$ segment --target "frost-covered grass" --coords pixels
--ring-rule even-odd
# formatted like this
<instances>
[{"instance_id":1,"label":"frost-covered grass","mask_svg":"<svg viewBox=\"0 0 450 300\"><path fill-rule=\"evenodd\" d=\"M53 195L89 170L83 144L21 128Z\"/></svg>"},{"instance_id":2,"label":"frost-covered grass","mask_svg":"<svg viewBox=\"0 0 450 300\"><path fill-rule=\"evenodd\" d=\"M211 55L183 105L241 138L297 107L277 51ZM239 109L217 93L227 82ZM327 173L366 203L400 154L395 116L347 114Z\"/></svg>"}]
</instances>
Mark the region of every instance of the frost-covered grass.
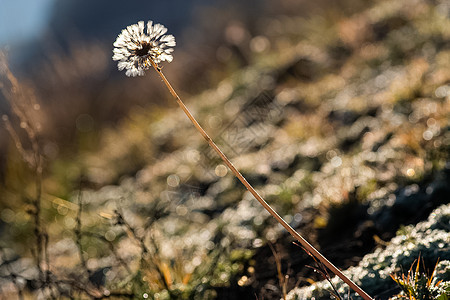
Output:
<instances>
[{"instance_id":1,"label":"frost-covered grass","mask_svg":"<svg viewBox=\"0 0 450 300\"><path fill-rule=\"evenodd\" d=\"M435 282L441 280L446 281L450 281L450 274L448 269L450 257L450 236L449 232L450 220L450 205L445 205L435 209L427 220L416 225L407 226L398 231L397 236L392 239L385 248L381 246L373 252L363 257L360 263L356 267L352 267L344 271L350 278L360 285L369 293L374 296L383 296L385 297L395 291L396 284L390 276L400 270L408 270L415 260L420 257L427 262L427 266L432 267L439 257L440 263L437 265ZM292 290L288 295L288 299L329 299L331 287L327 281L321 281L310 286ZM348 294L348 287L337 278L333 278L332 281L340 294L346 298ZM355 295L351 293L349 295L355 299Z\"/></svg>"},{"instance_id":2,"label":"frost-covered grass","mask_svg":"<svg viewBox=\"0 0 450 300\"><path fill-rule=\"evenodd\" d=\"M359 265L344 271L374 296L394 293L395 282L388 275L406 270L420 254L431 268L440 257L436 278L448 280L448 205L435 210L426 222L401 228L389 244L373 251L375 234L382 240L389 240L400 225L423 221L435 206L448 203L449 187L448 165L449 133L448 129L450 61L448 5L443 1L387 1L368 3L350 15L341 10L314 14L307 18L292 16L275 17L258 37L247 37L249 42L266 41L267 49L256 54L242 47L243 54L251 58L247 66L236 68L215 87L186 97L197 118L251 183L292 226L306 232L313 243L325 249L339 247L340 264L367 255ZM38 294L39 283L61 294L105 295L110 292L123 297L196 298L202 299L226 295L258 295L259 299L271 299L263 289L281 293L269 280L277 280L276 272L271 272L270 258L264 256L265 245L270 242L283 246L291 243L284 232L209 150L179 110L135 107L117 124L97 132L88 132L90 119L85 115L79 120L76 142L67 153L45 130L58 130L50 121L63 117L41 103L41 110L34 110L35 105L23 105L31 114L30 121L43 122L42 144L45 161L40 217L43 241L48 235L48 266L43 256L39 266L50 270L46 281L41 278L30 248L36 248L33 207L29 200L35 196L35 174L26 167L14 145L9 147L0 204L1 256L1 286L5 292ZM81 89L70 77L57 79L68 66L61 62L49 81L55 85L48 103L56 103L58 95L70 95L74 103L91 102L104 94L125 104L138 97L147 98L149 80L99 91L95 84L91 96L88 84ZM307 284L302 273L311 262L282 256L283 264L294 264L287 286L290 290L296 283ZM314 295L329 297L325 283L318 283L319 288L305 287L291 291L291 295ZM352 246L362 243L357 256L346 252L348 240ZM12 116L11 125L23 136L22 125ZM336 282L342 294L346 295L344 284ZM87 61L82 57L72 57L74 61Z\"/></svg>"}]
</instances>

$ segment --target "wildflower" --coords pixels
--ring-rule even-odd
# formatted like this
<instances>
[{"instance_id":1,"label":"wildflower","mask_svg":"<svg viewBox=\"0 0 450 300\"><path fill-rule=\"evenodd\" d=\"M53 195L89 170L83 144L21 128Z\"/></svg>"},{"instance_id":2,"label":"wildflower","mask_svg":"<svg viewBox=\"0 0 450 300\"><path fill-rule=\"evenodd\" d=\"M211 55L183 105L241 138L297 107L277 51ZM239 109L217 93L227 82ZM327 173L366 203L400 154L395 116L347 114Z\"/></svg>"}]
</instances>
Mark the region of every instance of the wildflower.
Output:
<instances>
[{"instance_id":1,"label":"wildflower","mask_svg":"<svg viewBox=\"0 0 450 300\"><path fill-rule=\"evenodd\" d=\"M126 69L126 75L134 77L138 75L143 76L145 71L151 67L150 59L157 64L163 61L171 62L174 58L171 54L176 43L173 35L165 35L167 28L160 24L155 24L151 21L148 21L146 31L144 20L129 26L121 32L114 43L113 60L118 61L118 69L122 70Z\"/></svg>"},{"instance_id":2,"label":"wildflower","mask_svg":"<svg viewBox=\"0 0 450 300\"><path fill-rule=\"evenodd\" d=\"M157 64L162 61L172 61L172 48L165 48L175 46L175 38L171 35L163 35L168 31L165 27L159 24L152 25L151 20L147 24L147 34L144 33L144 22L140 21L138 24L132 25L123 30L116 40L113 59L119 61L118 66L119 70L127 69L126 74L128 76L144 75L144 70L149 69L151 65L158 74L180 107L185 113L199 132L222 159L229 168L266 210L295 238L300 242L304 248L318 259L327 267L351 287L356 292L366 300L373 300L369 295L353 282L330 262L298 233L263 199L214 142L194 117L178 95Z\"/></svg>"}]
</instances>

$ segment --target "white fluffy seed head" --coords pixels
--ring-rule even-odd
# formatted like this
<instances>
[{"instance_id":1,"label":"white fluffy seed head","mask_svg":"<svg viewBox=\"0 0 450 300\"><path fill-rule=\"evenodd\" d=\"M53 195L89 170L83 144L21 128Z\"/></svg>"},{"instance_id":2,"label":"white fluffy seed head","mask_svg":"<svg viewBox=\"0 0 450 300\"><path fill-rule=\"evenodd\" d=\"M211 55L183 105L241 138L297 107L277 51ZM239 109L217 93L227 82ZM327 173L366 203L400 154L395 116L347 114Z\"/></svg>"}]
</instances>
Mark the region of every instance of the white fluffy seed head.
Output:
<instances>
[{"instance_id":1,"label":"white fluffy seed head","mask_svg":"<svg viewBox=\"0 0 450 300\"><path fill-rule=\"evenodd\" d=\"M145 75L145 71L151 67L150 59L157 64L163 61L171 62L173 58L172 54L173 48L176 44L175 39L173 35L165 35L167 28L160 24L154 24L149 20L146 25L144 21L140 21L136 24L130 25L120 33L114 43L113 56L113 60L118 61L118 70L126 70L126 75L132 77Z\"/></svg>"}]
</instances>

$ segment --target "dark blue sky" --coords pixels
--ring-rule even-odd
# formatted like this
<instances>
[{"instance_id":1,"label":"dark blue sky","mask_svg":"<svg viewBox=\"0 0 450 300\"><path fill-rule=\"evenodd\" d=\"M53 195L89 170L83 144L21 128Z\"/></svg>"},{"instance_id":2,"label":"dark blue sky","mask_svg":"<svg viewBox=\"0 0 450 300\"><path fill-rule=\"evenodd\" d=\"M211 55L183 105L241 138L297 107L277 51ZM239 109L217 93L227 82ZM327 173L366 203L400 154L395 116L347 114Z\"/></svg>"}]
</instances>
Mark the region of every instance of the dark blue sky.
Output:
<instances>
[{"instance_id":1,"label":"dark blue sky","mask_svg":"<svg viewBox=\"0 0 450 300\"><path fill-rule=\"evenodd\" d=\"M108 35L119 29L138 21L151 19L164 24L168 27L172 24L172 30L179 30L183 25L187 25L190 21L194 8L209 1L196 0L192 1L180 0L163 1L149 0L130 0L126 1L118 0L35 0L0 0L0 46L17 44L27 40L40 37L44 33L54 34L60 37L66 37L75 34L79 34L86 38L111 39ZM212 1L216 4L221 1Z\"/></svg>"},{"instance_id":2,"label":"dark blue sky","mask_svg":"<svg viewBox=\"0 0 450 300\"><path fill-rule=\"evenodd\" d=\"M238 7L238 11L246 11L251 14L256 13L263 0L251 0L247 1L233 0L131 0L124 1L120 0L0 0L0 49L7 46L10 64L13 66L23 61L47 51L49 43L63 48L74 41L91 40L108 43L112 43L123 28L140 20L151 20L164 25L168 28L170 33L178 37L178 44L182 46L182 32L197 22L199 17L198 12L199 7L212 6L227 9L232 6Z\"/></svg>"},{"instance_id":3,"label":"dark blue sky","mask_svg":"<svg viewBox=\"0 0 450 300\"><path fill-rule=\"evenodd\" d=\"M4 46L7 44L14 44L40 35L46 26L51 13L51 8L54 0L0 0L0 47Z\"/></svg>"}]
</instances>

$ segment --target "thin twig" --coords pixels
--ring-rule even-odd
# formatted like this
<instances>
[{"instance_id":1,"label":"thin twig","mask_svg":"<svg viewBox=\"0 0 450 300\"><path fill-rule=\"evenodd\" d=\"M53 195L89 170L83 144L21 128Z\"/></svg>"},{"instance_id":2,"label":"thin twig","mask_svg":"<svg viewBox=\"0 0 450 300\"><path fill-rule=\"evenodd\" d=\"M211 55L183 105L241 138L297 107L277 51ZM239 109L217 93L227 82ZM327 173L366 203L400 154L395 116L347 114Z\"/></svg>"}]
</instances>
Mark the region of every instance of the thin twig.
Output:
<instances>
[{"instance_id":1,"label":"thin twig","mask_svg":"<svg viewBox=\"0 0 450 300\"><path fill-rule=\"evenodd\" d=\"M117 250L113 242L108 240L102 235L97 233L89 232L83 231L85 232L81 232L82 236L86 236L95 238L107 244L111 252L112 253L119 264L119 265L123 266L129 275L132 275L132 270L131 270L129 265L117 252Z\"/></svg>"},{"instance_id":2,"label":"thin twig","mask_svg":"<svg viewBox=\"0 0 450 300\"><path fill-rule=\"evenodd\" d=\"M28 212L34 219L34 233L36 240L36 247L35 252L32 248L32 253L35 258L39 276L39 281L44 284L44 288L49 284L48 275L44 273L42 263L45 263L45 255L47 239L47 235L41 223L42 178L43 174L43 159L39 142L38 131L39 125L34 126L29 111L30 107L38 110L39 106L32 95L26 95L25 90L19 83L17 79L8 68L5 54L0 51L0 75L6 80L11 88L7 89L2 85L2 91L9 103L13 114L19 119L21 128L25 131L26 135L31 146L31 150L25 150L19 136L10 123L8 116L2 116L6 128L14 141L17 148L22 157L29 165L34 172L35 184L35 194L31 202L34 209Z\"/></svg>"},{"instance_id":3,"label":"thin twig","mask_svg":"<svg viewBox=\"0 0 450 300\"><path fill-rule=\"evenodd\" d=\"M279 254L276 251L271 243L269 243L269 246L272 252L275 259L280 288L281 288L282 292L283 299L286 300L287 294L287 288L286 290L288 276L287 275L283 275L282 271L282 267L281 258Z\"/></svg>"},{"instance_id":4,"label":"thin twig","mask_svg":"<svg viewBox=\"0 0 450 300\"><path fill-rule=\"evenodd\" d=\"M21 141L18 135L14 129L7 115L3 115L2 118L3 121L6 129L14 142L16 148L24 161L28 164L30 168L33 168L33 161L29 153L24 149Z\"/></svg>"},{"instance_id":5,"label":"thin twig","mask_svg":"<svg viewBox=\"0 0 450 300\"><path fill-rule=\"evenodd\" d=\"M171 294L170 284L166 280L163 272L159 266L157 262L153 261L152 257L154 256L146 245L143 238L138 236L136 229L131 226L124 218L120 212L116 210L116 214L117 222L116 220L117 225L123 225L127 229L129 233L138 243L141 249L141 256L140 269L143 269L142 263L146 262L151 264L153 268L155 268L158 274L160 280L163 284L167 291ZM149 258L147 260L144 258Z\"/></svg>"},{"instance_id":6,"label":"thin twig","mask_svg":"<svg viewBox=\"0 0 450 300\"><path fill-rule=\"evenodd\" d=\"M323 278L328 281L328 282L332 288L333 292L329 292L337 299L342 300L342 298L337 290L330 277L326 268L322 262L318 261L316 257L315 257L308 251L303 247L301 248L310 256L311 256L315 263L316 263L317 267L307 266L308 267L312 269L316 272L322 275ZM295 243L294 244L296 245L301 247L301 246Z\"/></svg>"},{"instance_id":7,"label":"thin twig","mask_svg":"<svg viewBox=\"0 0 450 300\"><path fill-rule=\"evenodd\" d=\"M82 237L81 226L82 228L81 220L83 208L82 194L82 190L81 183L80 184L77 200L78 200L78 208L76 220L75 234L77 247L80 259L80 262L83 269L88 275L91 275L91 272L87 266L87 264L85 258L83 254L82 243L81 244Z\"/></svg>"},{"instance_id":8,"label":"thin twig","mask_svg":"<svg viewBox=\"0 0 450 300\"><path fill-rule=\"evenodd\" d=\"M44 241L43 252L45 264L45 276L44 287L48 287L51 299L57 299L57 295L55 295L53 288L53 284L51 276L52 274L50 270L50 258L48 252L49 237L47 233L45 231L43 234Z\"/></svg>"},{"instance_id":9,"label":"thin twig","mask_svg":"<svg viewBox=\"0 0 450 300\"><path fill-rule=\"evenodd\" d=\"M182 101L161 70L154 61L150 59L150 62L167 87L169 91L176 100L178 104L196 128L209 144L217 153L234 174L250 192L263 207L306 249L310 252L334 273L342 279L346 283L357 293L366 300L373 300L370 296L351 280L346 276L298 233L267 203L244 177L214 142L196 120Z\"/></svg>"}]
</instances>

